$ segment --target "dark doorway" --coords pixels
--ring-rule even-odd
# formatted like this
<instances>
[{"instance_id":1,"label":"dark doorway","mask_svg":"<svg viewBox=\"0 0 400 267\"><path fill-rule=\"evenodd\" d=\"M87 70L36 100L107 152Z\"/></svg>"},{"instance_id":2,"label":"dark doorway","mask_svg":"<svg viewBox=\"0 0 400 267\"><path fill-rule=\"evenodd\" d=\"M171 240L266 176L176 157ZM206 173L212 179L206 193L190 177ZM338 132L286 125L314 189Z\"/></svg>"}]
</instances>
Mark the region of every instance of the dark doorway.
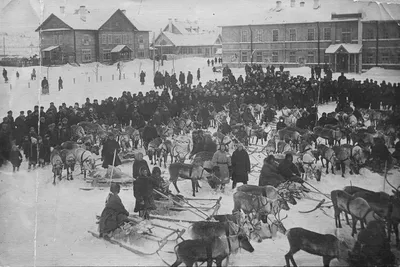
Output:
<instances>
[{"instance_id":1,"label":"dark doorway","mask_svg":"<svg viewBox=\"0 0 400 267\"><path fill-rule=\"evenodd\" d=\"M343 53L338 53L337 56L337 71L340 72L348 72L348 56L350 55Z\"/></svg>"}]
</instances>

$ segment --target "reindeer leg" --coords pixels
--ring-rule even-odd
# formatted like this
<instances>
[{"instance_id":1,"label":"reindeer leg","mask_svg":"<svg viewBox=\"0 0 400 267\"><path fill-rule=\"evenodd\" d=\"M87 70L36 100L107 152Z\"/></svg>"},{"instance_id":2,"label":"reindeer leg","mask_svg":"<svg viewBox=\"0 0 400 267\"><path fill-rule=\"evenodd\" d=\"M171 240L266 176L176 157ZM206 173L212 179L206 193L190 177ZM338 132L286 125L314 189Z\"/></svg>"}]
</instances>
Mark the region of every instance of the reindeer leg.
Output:
<instances>
[{"instance_id":1,"label":"reindeer leg","mask_svg":"<svg viewBox=\"0 0 400 267\"><path fill-rule=\"evenodd\" d=\"M355 233L356 234L357 232L356 227L357 223L357 219L356 217L352 215L352 236L353 238Z\"/></svg>"},{"instance_id":2,"label":"reindeer leg","mask_svg":"<svg viewBox=\"0 0 400 267\"><path fill-rule=\"evenodd\" d=\"M295 250L292 248L290 248L290 251L285 255L285 259L286 261L287 267L290 267L289 259L291 261L293 266L296 267L297 267L297 265L293 257L294 254L300 250L300 249L295 248L297 249Z\"/></svg>"},{"instance_id":3,"label":"reindeer leg","mask_svg":"<svg viewBox=\"0 0 400 267\"><path fill-rule=\"evenodd\" d=\"M329 267L329 265L331 261L333 258L334 257L328 256L323 256L323 261L324 267Z\"/></svg>"},{"instance_id":4,"label":"reindeer leg","mask_svg":"<svg viewBox=\"0 0 400 267\"><path fill-rule=\"evenodd\" d=\"M56 183L55 181L56 179L56 173L54 171L54 173L53 185L57 184Z\"/></svg>"},{"instance_id":5,"label":"reindeer leg","mask_svg":"<svg viewBox=\"0 0 400 267\"><path fill-rule=\"evenodd\" d=\"M196 186L196 179L195 178L191 178L192 185L193 197L195 197L195 193L199 191L198 190Z\"/></svg>"},{"instance_id":6,"label":"reindeer leg","mask_svg":"<svg viewBox=\"0 0 400 267\"><path fill-rule=\"evenodd\" d=\"M329 163L327 160L326 165L326 174L329 174Z\"/></svg>"},{"instance_id":7,"label":"reindeer leg","mask_svg":"<svg viewBox=\"0 0 400 267\"><path fill-rule=\"evenodd\" d=\"M177 186L177 181L174 181L173 184L178 194L180 193L180 192Z\"/></svg>"},{"instance_id":8,"label":"reindeer leg","mask_svg":"<svg viewBox=\"0 0 400 267\"><path fill-rule=\"evenodd\" d=\"M350 225L349 218L348 217L348 213L346 212L344 212L345 217L347 225L351 226Z\"/></svg>"},{"instance_id":9,"label":"reindeer leg","mask_svg":"<svg viewBox=\"0 0 400 267\"><path fill-rule=\"evenodd\" d=\"M345 173L345 163L343 162L341 162L342 173L342 177L345 178L345 175L344 177Z\"/></svg>"}]
</instances>

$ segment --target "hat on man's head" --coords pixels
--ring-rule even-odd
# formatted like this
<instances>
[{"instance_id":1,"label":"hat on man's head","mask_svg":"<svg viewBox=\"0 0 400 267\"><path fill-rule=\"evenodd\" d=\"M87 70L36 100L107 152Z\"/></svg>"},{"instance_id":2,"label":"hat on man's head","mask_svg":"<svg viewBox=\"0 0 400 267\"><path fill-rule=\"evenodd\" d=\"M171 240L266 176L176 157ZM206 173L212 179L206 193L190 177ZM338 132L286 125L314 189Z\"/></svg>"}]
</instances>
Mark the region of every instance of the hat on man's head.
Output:
<instances>
[{"instance_id":1,"label":"hat on man's head","mask_svg":"<svg viewBox=\"0 0 400 267\"><path fill-rule=\"evenodd\" d=\"M20 111L20 114L23 115L24 113L24 111Z\"/></svg>"}]
</instances>

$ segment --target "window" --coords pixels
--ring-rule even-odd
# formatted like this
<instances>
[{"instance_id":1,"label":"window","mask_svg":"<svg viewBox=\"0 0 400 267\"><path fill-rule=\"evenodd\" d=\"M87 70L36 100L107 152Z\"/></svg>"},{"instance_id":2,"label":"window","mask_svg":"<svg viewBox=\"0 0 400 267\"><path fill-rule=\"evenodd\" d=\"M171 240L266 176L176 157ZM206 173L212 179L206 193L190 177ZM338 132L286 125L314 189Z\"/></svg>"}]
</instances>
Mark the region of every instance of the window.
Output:
<instances>
[{"instance_id":1,"label":"window","mask_svg":"<svg viewBox=\"0 0 400 267\"><path fill-rule=\"evenodd\" d=\"M111 60L111 50L109 49L103 49L103 61L107 61Z\"/></svg>"},{"instance_id":2,"label":"window","mask_svg":"<svg viewBox=\"0 0 400 267\"><path fill-rule=\"evenodd\" d=\"M274 42L278 41L279 35L279 31L277 30L273 30L272 33L272 38Z\"/></svg>"},{"instance_id":3,"label":"window","mask_svg":"<svg viewBox=\"0 0 400 267\"><path fill-rule=\"evenodd\" d=\"M89 35L85 34L83 38L83 45L89 45L90 44L90 40Z\"/></svg>"},{"instance_id":4,"label":"window","mask_svg":"<svg viewBox=\"0 0 400 267\"><path fill-rule=\"evenodd\" d=\"M324 28L324 40L331 40L331 28Z\"/></svg>"},{"instance_id":5,"label":"window","mask_svg":"<svg viewBox=\"0 0 400 267\"><path fill-rule=\"evenodd\" d=\"M123 36L123 44L126 44L124 45L128 44L128 36L129 35L125 34Z\"/></svg>"},{"instance_id":6,"label":"window","mask_svg":"<svg viewBox=\"0 0 400 267\"><path fill-rule=\"evenodd\" d=\"M111 34L108 34L108 44L113 44L113 39Z\"/></svg>"},{"instance_id":7,"label":"window","mask_svg":"<svg viewBox=\"0 0 400 267\"><path fill-rule=\"evenodd\" d=\"M374 39L374 37L373 30L371 29L367 29L366 34L366 39Z\"/></svg>"},{"instance_id":8,"label":"window","mask_svg":"<svg viewBox=\"0 0 400 267\"><path fill-rule=\"evenodd\" d=\"M91 50L89 49L82 49L82 62L91 62Z\"/></svg>"},{"instance_id":9,"label":"window","mask_svg":"<svg viewBox=\"0 0 400 267\"><path fill-rule=\"evenodd\" d=\"M311 28L313 29L308 29L308 36L307 40L309 41L313 41L315 37L315 29Z\"/></svg>"},{"instance_id":10,"label":"window","mask_svg":"<svg viewBox=\"0 0 400 267\"><path fill-rule=\"evenodd\" d=\"M389 35L388 30L384 28L382 32L382 38L385 39L389 39Z\"/></svg>"},{"instance_id":11,"label":"window","mask_svg":"<svg viewBox=\"0 0 400 267\"><path fill-rule=\"evenodd\" d=\"M129 34L129 38L128 36L129 40L129 44L133 44L133 35Z\"/></svg>"},{"instance_id":12,"label":"window","mask_svg":"<svg viewBox=\"0 0 400 267\"><path fill-rule=\"evenodd\" d=\"M289 62L292 63L296 63L296 52L293 51L289 53Z\"/></svg>"},{"instance_id":13,"label":"window","mask_svg":"<svg viewBox=\"0 0 400 267\"><path fill-rule=\"evenodd\" d=\"M59 35L58 38L59 44L62 45L63 43L63 35Z\"/></svg>"},{"instance_id":14,"label":"window","mask_svg":"<svg viewBox=\"0 0 400 267\"><path fill-rule=\"evenodd\" d=\"M181 54L187 54L187 48L186 47L182 47L181 50Z\"/></svg>"},{"instance_id":15,"label":"window","mask_svg":"<svg viewBox=\"0 0 400 267\"><path fill-rule=\"evenodd\" d=\"M363 61L364 63L368 63L370 64L374 63L374 54L372 52L368 52L370 53L367 53L365 57L363 57Z\"/></svg>"},{"instance_id":16,"label":"window","mask_svg":"<svg viewBox=\"0 0 400 267\"><path fill-rule=\"evenodd\" d=\"M246 30L242 30L241 42L248 42L248 31Z\"/></svg>"},{"instance_id":17,"label":"window","mask_svg":"<svg viewBox=\"0 0 400 267\"><path fill-rule=\"evenodd\" d=\"M242 52L241 55L241 62L248 62L248 57L247 52Z\"/></svg>"},{"instance_id":18,"label":"window","mask_svg":"<svg viewBox=\"0 0 400 267\"><path fill-rule=\"evenodd\" d=\"M262 42L263 40L262 39L262 35L263 31L261 30L257 30L256 33L256 37L255 42Z\"/></svg>"},{"instance_id":19,"label":"window","mask_svg":"<svg viewBox=\"0 0 400 267\"><path fill-rule=\"evenodd\" d=\"M256 61L258 62L262 62L262 52L261 51L257 51L256 54Z\"/></svg>"},{"instance_id":20,"label":"window","mask_svg":"<svg viewBox=\"0 0 400 267\"><path fill-rule=\"evenodd\" d=\"M114 34L114 42L112 43L117 44L121 44L122 42L121 38L122 40L122 38L121 34Z\"/></svg>"},{"instance_id":21,"label":"window","mask_svg":"<svg viewBox=\"0 0 400 267\"><path fill-rule=\"evenodd\" d=\"M138 35L139 49L144 49L144 39L142 35L140 35L139 37Z\"/></svg>"},{"instance_id":22,"label":"window","mask_svg":"<svg viewBox=\"0 0 400 267\"><path fill-rule=\"evenodd\" d=\"M383 52L381 58L382 63L389 63L389 53L387 52Z\"/></svg>"},{"instance_id":23,"label":"window","mask_svg":"<svg viewBox=\"0 0 400 267\"><path fill-rule=\"evenodd\" d=\"M278 52L276 51L274 52L272 52L272 62L278 62Z\"/></svg>"},{"instance_id":24,"label":"window","mask_svg":"<svg viewBox=\"0 0 400 267\"><path fill-rule=\"evenodd\" d=\"M102 36L102 44L107 44L107 36L108 35L104 34Z\"/></svg>"},{"instance_id":25,"label":"window","mask_svg":"<svg viewBox=\"0 0 400 267\"><path fill-rule=\"evenodd\" d=\"M314 63L314 52L313 51L309 51L308 54L307 63Z\"/></svg>"},{"instance_id":26,"label":"window","mask_svg":"<svg viewBox=\"0 0 400 267\"><path fill-rule=\"evenodd\" d=\"M188 54L193 54L193 49L194 48L190 47L188 49Z\"/></svg>"},{"instance_id":27,"label":"window","mask_svg":"<svg viewBox=\"0 0 400 267\"><path fill-rule=\"evenodd\" d=\"M324 63L330 63L330 55L324 55Z\"/></svg>"},{"instance_id":28,"label":"window","mask_svg":"<svg viewBox=\"0 0 400 267\"><path fill-rule=\"evenodd\" d=\"M351 29L349 28L343 28L342 31L342 42L345 43L351 43Z\"/></svg>"},{"instance_id":29,"label":"window","mask_svg":"<svg viewBox=\"0 0 400 267\"><path fill-rule=\"evenodd\" d=\"M140 58L144 58L145 57L145 53L144 50L138 50L138 57Z\"/></svg>"},{"instance_id":30,"label":"window","mask_svg":"<svg viewBox=\"0 0 400 267\"><path fill-rule=\"evenodd\" d=\"M58 35L54 35L53 37L54 37L53 43L54 45L58 45Z\"/></svg>"},{"instance_id":31,"label":"window","mask_svg":"<svg viewBox=\"0 0 400 267\"><path fill-rule=\"evenodd\" d=\"M297 37L296 36L296 29L289 29L289 37L290 39L288 40L292 41L296 41Z\"/></svg>"},{"instance_id":32,"label":"window","mask_svg":"<svg viewBox=\"0 0 400 267\"><path fill-rule=\"evenodd\" d=\"M200 54L202 54L203 53L202 48L198 48L198 49L197 53Z\"/></svg>"}]
</instances>

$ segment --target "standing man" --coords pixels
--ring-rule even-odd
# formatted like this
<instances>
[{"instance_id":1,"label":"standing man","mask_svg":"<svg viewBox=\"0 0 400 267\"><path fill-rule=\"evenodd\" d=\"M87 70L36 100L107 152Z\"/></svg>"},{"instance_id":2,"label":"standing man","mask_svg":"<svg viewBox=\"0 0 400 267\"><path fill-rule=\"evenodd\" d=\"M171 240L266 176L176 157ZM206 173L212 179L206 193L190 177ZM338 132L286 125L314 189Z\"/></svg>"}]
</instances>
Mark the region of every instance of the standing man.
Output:
<instances>
[{"instance_id":1,"label":"standing man","mask_svg":"<svg viewBox=\"0 0 400 267\"><path fill-rule=\"evenodd\" d=\"M47 81L46 77L44 77L41 83L42 90L42 94L49 94L49 88L48 79Z\"/></svg>"},{"instance_id":2,"label":"standing man","mask_svg":"<svg viewBox=\"0 0 400 267\"><path fill-rule=\"evenodd\" d=\"M233 152L231 160L232 166L232 188L233 190L236 186L238 182L239 183L247 184L248 179L248 175L250 172L250 161L248 153L243 148L243 144L235 140L237 145L237 149Z\"/></svg>"},{"instance_id":3,"label":"standing man","mask_svg":"<svg viewBox=\"0 0 400 267\"><path fill-rule=\"evenodd\" d=\"M225 144L221 144L219 150L214 153L212 160L213 165L219 167L220 173L221 187L221 191L224 192L225 186L225 185L229 183L230 178L231 174L231 160L227 152L226 153L226 148Z\"/></svg>"},{"instance_id":4,"label":"standing man","mask_svg":"<svg viewBox=\"0 0 400 267\"><path fill-rule=\"evenodd\" d=\"M143 72L143 69L140 74L140 79L141 85L144 85L145 81L146 74Z\"/></svg>"},{"instance_id":5,"label":"standing man","mask_svg":"<svg viewBox=\"0 0 400 267\"><path fill-rule=\"evenodd\" d=\"M197 80L199 81L201 76L200 75L200 68L198 68L197 73Z\"/></svg>"},{"instance_id":6,"label":"standing man","mask_svg":"<svg viewBox=\"0 0 400 267\"><path fill-rule=\"evenodd\" d=\"M63 90L63 81L61 77L59 77L58 82L58 84L59 92L62 88Z\"/></svg>"},{"instance_id":7,"label":"standing man","mask_svg":"<svg viewBox=\"0 0 400 267\"><path fill-rule=\"evenodd\" d=\"M187 79L187 83L189 87L192 85L193 81L193 76L189 70L188 72Z\"/></svg>"},{"instance_id":8,"label":"standing man","mask_svg":"<svg viewBox=\"0 0 400 267\"><path fill-rule=\"evenodd\" d=\"M2 74L4 79L6 83L8 82L7 71L4 67L3 70Z\"/></svg>"}]
</instances>

